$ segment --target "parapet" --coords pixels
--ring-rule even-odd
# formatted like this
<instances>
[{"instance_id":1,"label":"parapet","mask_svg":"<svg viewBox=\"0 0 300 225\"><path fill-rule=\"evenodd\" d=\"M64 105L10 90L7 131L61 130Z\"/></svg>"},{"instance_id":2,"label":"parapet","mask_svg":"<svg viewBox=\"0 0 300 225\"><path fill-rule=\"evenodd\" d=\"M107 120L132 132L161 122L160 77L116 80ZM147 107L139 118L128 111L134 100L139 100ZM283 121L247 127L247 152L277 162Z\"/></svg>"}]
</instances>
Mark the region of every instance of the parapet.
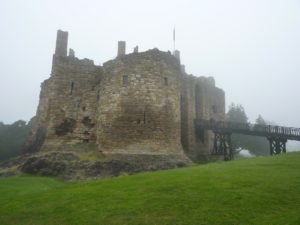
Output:
<instances>
[{"instance_id":1,"label":"parapet","mask_svg":"<svg viewBox=\"0 0 300 225\"><path fill-rule=\"evenodd\" d=\"M208 77L207 78L208 82L211 86L215 86L215 81L214 77L210 76Z\"/></svg>"},{"instance_id":2,"label":"parapet","mask_svg":"<svg viewBox=\"0 0 300 225\"><path fill-rule=\"evenodd\" d=\"M143 52L136 52L128 54L106 62L102 65L105 67L109 67L115 64L117 64L121 61L127 65L132 64L138 63L145 60L151 60L157 62L161 62L161 61L178 68L176 69L180 70L180 65L177 59L169 52L165 52L161 51L156 48Z\"/></svg>"},{"instance_id":3,"label":"parapet","mask_svg":"<svg viewBox=\"0 0 300 225\"><path fill-rule=\"evenodd\" d=\"M186 66L182 64L181 67L181 73L184 74L186 73L185 67Z\"/></svg>"},{"instance_id":4,"label":"parapet","mask_svg":"<svg viewBox=\"0 0 300 225\"><path fill-rule=\"evenodd\" d=\"M67 55L68 38L68 32L63 31L59 30L57 32L56 46L55 53L56 56L61 56L66 57Z\"/></svg>"},{"instance_id":5,"label":"parapet","mask_svg":"<svg viewBox=\"0 0 300 225\"><path fill-rule=\"evenodd\" d=\"M74 50L70 48L69 51L69 57L75 57L75 51Z\"/></svg>"},{"instance_id":6,"label":"parapet","mask_svg":"<svg viewBox=\"0 0 300 225\"><path fill-rule=\"evenodd\" d=\"M206 85L204 86L211 87L215 87L215 81L214 77L210 76L208 77L200 76L202 77L197 77L197 80L203 83L204 84Z\"/></svg>"}]
</instances>

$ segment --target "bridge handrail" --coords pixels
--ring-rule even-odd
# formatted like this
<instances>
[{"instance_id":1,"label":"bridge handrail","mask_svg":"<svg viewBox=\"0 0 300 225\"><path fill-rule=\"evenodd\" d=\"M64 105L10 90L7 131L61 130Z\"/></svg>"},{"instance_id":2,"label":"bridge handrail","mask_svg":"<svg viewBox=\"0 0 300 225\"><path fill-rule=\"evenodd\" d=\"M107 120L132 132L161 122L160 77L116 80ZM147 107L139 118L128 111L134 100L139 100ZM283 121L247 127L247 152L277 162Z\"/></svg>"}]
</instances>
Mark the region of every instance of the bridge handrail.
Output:
<instances>
[{"instance_id":1,"label":"bridge handrail","mask_svg":"<svg viewBox=\"0 0 300 225\"><path fill-rule=\"evenodd\" d=\"M242 123L223 121L208 120L196 119L196 124L203 127L207 129L218 130L229 130L245 132L253 133L254 132L263 134L276 135L289 136L293 136L300 137L300 128L288 127L273 125L252 124L250 123Z\"/></svg>"}]
</instances>

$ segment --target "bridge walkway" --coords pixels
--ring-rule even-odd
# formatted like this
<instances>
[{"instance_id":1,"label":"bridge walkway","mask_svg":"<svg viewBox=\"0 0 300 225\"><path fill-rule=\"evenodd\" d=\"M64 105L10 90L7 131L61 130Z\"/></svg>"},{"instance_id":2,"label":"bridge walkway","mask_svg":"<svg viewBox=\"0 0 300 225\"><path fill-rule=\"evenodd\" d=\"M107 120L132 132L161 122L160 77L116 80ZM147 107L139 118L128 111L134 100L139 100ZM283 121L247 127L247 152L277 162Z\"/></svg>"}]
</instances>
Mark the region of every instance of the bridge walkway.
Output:
<instances>
[{"instance_id":1,"label":"bridge walkway","mask_svg":"<svg viewBox=\"0 0 300 225\"><path fill-rule=\"evenodd\" d=\"M231 136L233 133L249 135L254 136L259 136L266 137L270 144L270 155L284 153L286 152L286 144L287 140L293 140L300 141L300 128L286 127L283 126L265 125L246 123L237 123L231 122L210 120L196 119L195 122L196 133L200 133L204 130L211 130L215 133L214 144L213 154L223 154L225 160L233 159L233 155L231 143Z\"/></svg>"}]
</instances>

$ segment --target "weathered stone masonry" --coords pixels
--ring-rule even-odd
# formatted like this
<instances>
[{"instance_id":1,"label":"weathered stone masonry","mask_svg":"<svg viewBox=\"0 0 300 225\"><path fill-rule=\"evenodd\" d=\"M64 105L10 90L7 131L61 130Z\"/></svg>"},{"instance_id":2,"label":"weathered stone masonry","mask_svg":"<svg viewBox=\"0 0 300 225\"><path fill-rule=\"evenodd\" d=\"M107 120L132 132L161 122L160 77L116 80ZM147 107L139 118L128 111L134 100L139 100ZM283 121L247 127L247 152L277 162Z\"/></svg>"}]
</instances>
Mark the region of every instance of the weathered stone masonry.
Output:
<instances>
[{"instance_id":1,"label":"weathered stone masonry","mask_svg":"<svg viewBox=\"0 0 300 225\"><path fill-rule=\"evenodd\" d=\"M79 59L75 57L75 53L71 48L67 56L68 33L59 30L57 34L56 49L53 58L52 72L50 78L44 81L41 86L40 100L32 133L28 141L28 152L66 149L70 146L82 143L94 143L95 148L105 154L177 155L180 157L186 155L192 160L209 159L212 146L212 133L195 134L194 123L195 118L223 120L225 112L224 92L215 86L213 78L197 77L185 73L179 59L179 52L174 56L167 52L163 52L155 49L139 53L137 49L133 53L125 55L125 42L119 42L118 57L99 66L94 65L93 61L88 59Z\"/></svg>"}]
</instances>

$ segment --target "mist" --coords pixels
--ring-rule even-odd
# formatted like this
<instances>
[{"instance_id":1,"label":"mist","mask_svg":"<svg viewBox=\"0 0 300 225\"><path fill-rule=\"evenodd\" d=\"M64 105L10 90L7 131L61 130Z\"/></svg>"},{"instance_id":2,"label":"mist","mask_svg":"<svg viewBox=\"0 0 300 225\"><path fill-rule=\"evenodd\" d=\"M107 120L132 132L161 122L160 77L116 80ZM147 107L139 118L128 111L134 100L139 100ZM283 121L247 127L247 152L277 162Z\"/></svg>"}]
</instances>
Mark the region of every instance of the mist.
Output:
<instances>
[{"instance_id":1,"label":"mist","mask_svg":"<svg viewBox=\"0 0 300 225\"><path fill-rule=\"evenodd\" d=\"M156 47L164 51L173 50L173 32L174 26L176 31L176 47L181 53L181 62L185 65L187 73L197 76L214 76L217 86L225 90L227 106L232 102L243 105L250 121L254 122L259 113L265 119L284 126L300 127L300 103L296 99L299 90L300 14L300 2L295 0L279 1L264 0L238 1L191 1L156 1L119 0L105 1L37 1L33 0L23 1L10 1L2 0L0 4L0 19L1 33L0 52L1 68L0 98L1 104L0 121L11 123L19 119L28 120L35 115L38 102L41 82L50 76L51 66L55 45L56 31L61 29L69 32L69 47L74 49L78 58L88 58L94 60L96 64L101 64L117 56L117 40L124 40L127 44L127 53L131 53L137 44L142 52Z\"/></svg>"}]
</instances>

